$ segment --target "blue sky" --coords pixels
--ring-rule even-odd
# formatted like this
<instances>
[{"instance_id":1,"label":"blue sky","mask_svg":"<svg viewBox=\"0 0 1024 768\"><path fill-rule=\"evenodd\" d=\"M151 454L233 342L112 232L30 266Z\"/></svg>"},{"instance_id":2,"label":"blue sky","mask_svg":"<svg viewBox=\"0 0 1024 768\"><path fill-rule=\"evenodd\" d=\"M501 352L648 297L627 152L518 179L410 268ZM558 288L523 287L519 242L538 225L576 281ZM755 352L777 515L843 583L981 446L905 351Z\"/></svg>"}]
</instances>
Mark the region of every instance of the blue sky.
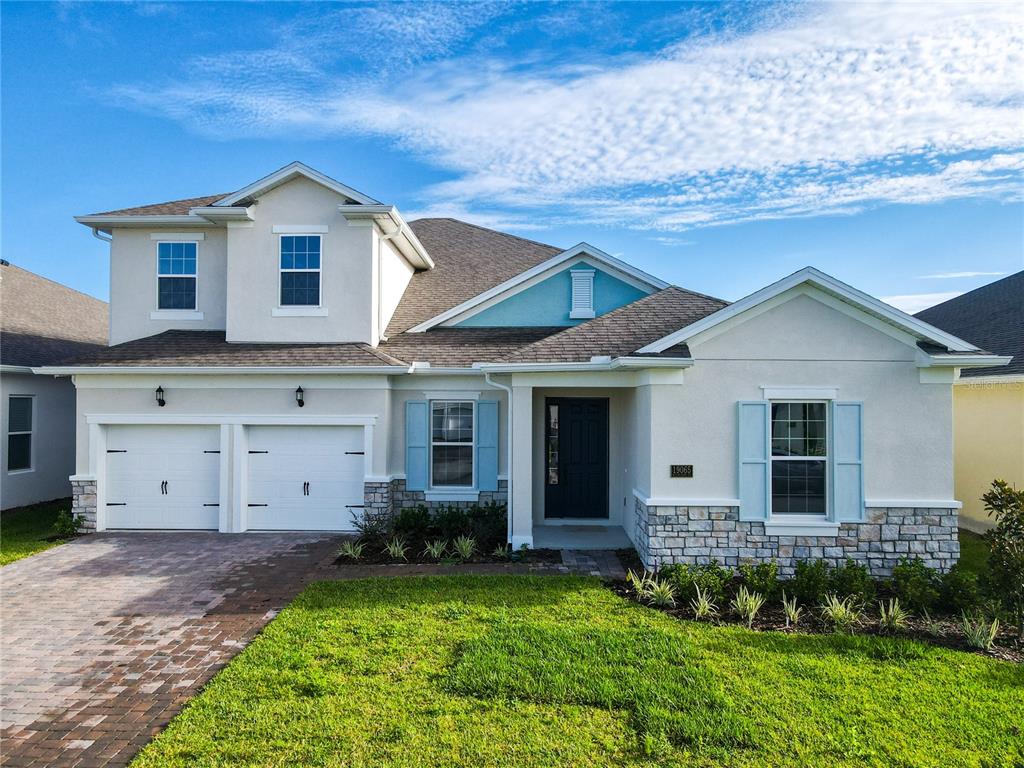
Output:
<instances>
[{"instance_id":1,"label":"blue sky","mask_svg":"<svg viewBox=\"0 0 1024 768\"><path fill-rule=\"evenodd\" d=\"M70 218L79 214L177 198L231 191L297 158L403 211L408 216L454 216L566 247L584 239L671 282L734 300L808 263L912 311L1024 267L1024 19L1012 4L926 4L418 3L414 4L2 3L2 229L4 258L103 299L107 297L107 247Z\"/></svg>"}]
</instances>

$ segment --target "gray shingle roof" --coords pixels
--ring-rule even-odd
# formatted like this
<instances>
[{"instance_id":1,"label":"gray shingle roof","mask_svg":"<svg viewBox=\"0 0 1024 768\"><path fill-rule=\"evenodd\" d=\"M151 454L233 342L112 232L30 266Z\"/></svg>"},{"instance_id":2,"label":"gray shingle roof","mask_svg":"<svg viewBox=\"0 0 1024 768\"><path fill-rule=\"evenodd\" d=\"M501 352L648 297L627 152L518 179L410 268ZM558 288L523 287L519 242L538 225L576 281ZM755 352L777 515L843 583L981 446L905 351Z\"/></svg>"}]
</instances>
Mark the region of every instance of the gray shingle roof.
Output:
<instances>
[{"instance_id":1,"label":"gray shingle roof","mask_svg":"<svg viewBox=\"0 0 1024 768\"><path fill-rule=\"evenodd\" d=\"M132 207L92 214L94 216L143 216L166 215L187 215L191 208L211 205L221 198L226 197L228 193L217 194Z\"/></svg>"},{"instance_id":2,"label":"gray shingle roof","mask_svg":"<svg viewBox=\"0 0 1024 768\"><path fill-rule=\"evenodd\" d=\"M31 367L54 364L68 357L89 353L104 347L107 341L108 305L104 302L3 261L0 265L0 364Z\"/></svg>"},{"instance_id":3,"label":"gray shingle roof","mask_svg":"<svg viewBox=\"0 0 1024 768\"><path fill-rule=\"evenodd\" d=\"M417 272L413 277L388 327L386 335L393 336L437 315L561 253L562 249L453 219L439 218L413 220L409 225L435 262L435 269Z\"/></svg>"},{"instance_id":4,"label":"gray shingle roof","mask_svg":"<svg viewBox=\"0 0 1024 768\"><path fill-rule=\"evenodd\" d=\"M1014 356L1011 362L1005 367L963 370L961 375L967 377L1024 374L1024 270L917 313L916 317L994 354Z\"/></svg>"},{"instance_id":5,"label":"gray shingle roof","mask_svg":"<svg viewBox=\"0 0 1024 768\"><path fill-rule=\"evenodd\" d=\"M659 291L585 323L567 329L526 346L512 353L506 358L506 362L586 362L593 356L622 356L631 355L644 346L692 323L726 306L727 302L672 286ZM672 355L686 356L688 352L683 349L671 350Z\"/></svg>"},{"instance_id":6,"label":"gray shingle roof","mask_svg":"<svg viewBox=\"0 0 1024 768\"><path fill-rule=\"evenodd\" d=\"M428 362L435 367L467 367L475 362L493 362L500 361L517 349L565 330L561 327L513 327L509 328L435 328L423 333L409 333L401 334L381 345L378 349L408 362Z\"/></svg>"}]
</instances>

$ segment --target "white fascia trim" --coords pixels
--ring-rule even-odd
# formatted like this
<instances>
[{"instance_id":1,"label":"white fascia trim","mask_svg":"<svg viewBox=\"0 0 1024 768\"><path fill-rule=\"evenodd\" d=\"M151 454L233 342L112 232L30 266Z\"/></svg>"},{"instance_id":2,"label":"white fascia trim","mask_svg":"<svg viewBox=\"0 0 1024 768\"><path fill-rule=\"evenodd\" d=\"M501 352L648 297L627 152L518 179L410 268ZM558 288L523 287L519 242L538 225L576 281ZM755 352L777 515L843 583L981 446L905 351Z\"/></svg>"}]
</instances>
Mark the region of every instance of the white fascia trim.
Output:
<instances>
[{"instance_id":1,"label":"white fascia trim","mask_svg":"<svg viewBox=\"0 0 1024 768\"><path fill-rule=\"evenodd\" d=\"M310 366L274 367L270 366L222 367L144 366L74 366L70 367L52 366L44 366L31 368L33 373L49 375L73 375L78 374L101 375L126 375L139 374L152 375L177 374L200 375L249 374L271 375L282 374L361 374L396 375L410 372L407 366Z\"/></svg>"},{"instance_id":2,"label":"white fascia trim","mask_svg":"<svg viewBox=\"0 0 1024 768\"><path fill-rule=\"evenodd\" d=\"M957 355L943 354L931 355L920 351L915 364L920 368L940 367L975 368L1000 367L1010 364L1013 356L987 355Z\"/></svg>"},{"instance_id":3,"label":"white fascia trim","mask_svg":"<svg viewBox=\"0 0 1024 768\"><path fill-rule=\"evenodd\" d=\"M75 221L89 227L108 232L111 228L120 227L182 226L195 226L210 227L212 222L202 217L190 215L153 215L147 216L114 215L110 216L74 216Z\"/></svg>"},{"instance_id":4,"label":"white fascia trim","mask_svg":"<svg viewBox=\"0 0 1024 768\"><path fill-rule=\"evenodd\" d=\"M298 176L303 176L319 184L361 204L373 205L379 202L332 178L298 161L294 161L276 171L217 201L213 205L217 207L231 206L241 200L251 197L255 197Z\"/></svg>"},{"instance_id":5,"label":"white fascia trim","mask_svg":"<svg viewBox=\"0 0 1024 768\"><path fill-rule=\"evenodd\" d=\"M926 508L949 509L958 509L962 508L962 502L955 500L909 500L905 499L899 500L890 500L868 499L865 502L865 508L908 508L917 509Z\"/></svg>"},{"instance_id":6,"label":"white fascia trim","mask_svg":"<svg viewBox=\"0 0 1024 768\"><path fill-rule=\"evenodd\" d=\"M378 417L372 414L360 415L302 415L286 416L250 414L200 414L194 415L180 414L86 414L87 424L118 425L149 424L154 425L219 425L223 424L269 426L300 426L304 425L321 426L372 426L376 424Z\"/></svg>"},{"instance_id":7,"label":"white fascia trim","mask_svg":"<svg viewBox=\"0 0 1024 768\"><path fill-rule=\"evenodd\" d=\"M174 232L155 232L150 234L150 241L172 241L176 240L193 241L205 241L205 232L184 232L180 233Z\"/></svg>"},{"instance_id":8,"label":"white fascia trim","mask_svg":"<svg viewBox=\"0 0 1024 768\"><path fill-rule=\"evenodd\" d=\"M437 325L458 319L465 319L462 315L471 316L470 310L503 294L515 295L513 289L531 280L555 271L560 267L573 259L581 260L585 258L596 261L646 287L652 292L666 288L669 284L586 243L581 243L557 255L450 309L411 328L408 332L423 332Z\"/></svg>"},{"instance_id":9,"label":"white fascia trim","mask_svg":"<svg viewBox=\"0 0 1024 768\"><path fill-rule=\"evenodd\" d=\"M762 386L763 400L834 400L838 398L838 387L813 387L791 386Z\"/></svg>"},{"instance_id":10,"label":"white fascia trim","mask_svg":"<svg viewBox=\"0 0 1024 768\"><path fill-rule=\"evenodd\" d=\"M622 369L675 368L688 368L694 364L693 358L662 358L620 357L610 361L598 362L506 363L474 363L473 368L493 373L541 372L551 371L606 371Z\"/></svg>"},{"instance_id":11,"label":"white fascia trim","mask_svg":"<svg viewBox=\"0 0 1024 768\"><path fill-rule=\"evenodd\" d=\"M326 225L318 225L273 225L272 229L272 233L277 234L327 234L330 228Z\"/></svg>"},{"instance_id":12,"label":"white fascia trim","mask_svg":"<svg viewBox=\"0 0 1024 768\"><path fill-rule=\"evenodd\" d=\"M633 488L633 495L647 506L686 507L740 507L740 499L722 498L681 498L659 497L649 497L639 489Z\"/></svg>"},{"instance_id":13,"label":"white fascia trim","mask_svg":"<svg viewBox=\"0 0 1024 768\"><path fill-rule=\"evenodd\" d=\"M955 351L965 352L976 351L978 347L919 320L812 267L806 267L727 306L710 315L642 348L640 353L657 353L684 342L698 334L720 324L801 284L809 284L846 302L920 339L930 341Z\"/></svg>"},{"instance_id":14,"label":"white fascia trim","mask_svg":"<svg viewBox=\"0 0 1024 768\"><path fill-rule=\"evenodd\" d=\"M231 223L240 222L252 222L254 219L253 213L250 207L240 206L235 207L233 206L218 207L212 206L203 206L189 209L190 214L200 216L214 222L227 222Z\"/></svg>"},{"instance_id":15,"label":"white fascia trim","mask_svg":"<svg viewBox=\"0 0 1024 768\"><path fill-rule=\"evenodd\" d=\"M39 372L32 367L28 366L6 365L0 365L0 373L19 374L31 374Z\"/></svg>"},{"instance_id":16,"label":"white fascia trim","mask_svg":"<svg viewBox=\"0 0 1024 768\"><path fill-rule=\"evenodd\" d=\"M989 375L963 377L959 378L954 382L956 386L985 385L1016 384L1024 384L1024 374L993 374Z\"/></svg>"},{"instance_id":17,"label":"white fascia trim","mask_svg":"<svg viewBox=\"0 0 1024 768\"><path fill-rule=\"evenodd\" d=\"M203 311L188 310L157 310L150 312L149 316L151 320L197 321L205 319Z\"/></svg>"},{"instance_id":18,"label":"white fascia trim","mask_svg":"<svg viewBox=\"0 0 1024 768\"><path fill-rule=\"evenodd\" d=\"M412 265L421 269L433 269L434 263L426 249L395 206L382 204L362 205L339 204L337 209L351 226L356 226L356 222L366 221L376 223L386 218L394 228L391 232L384 233L384 238L393 239L403 257Z\"/></svg>"},{"instance_id":19,"label":"white fascia trim","mask_svg":"<svg viewBox=\"0 0 1024 768\"><path fill-rule=\"evenodd\" d=\"M840 529L840 523L828 521L802 521L798 519L788 519L778 517L764 521L765 535L774 536L837 536Z\"/></svg>"}]
</instances>

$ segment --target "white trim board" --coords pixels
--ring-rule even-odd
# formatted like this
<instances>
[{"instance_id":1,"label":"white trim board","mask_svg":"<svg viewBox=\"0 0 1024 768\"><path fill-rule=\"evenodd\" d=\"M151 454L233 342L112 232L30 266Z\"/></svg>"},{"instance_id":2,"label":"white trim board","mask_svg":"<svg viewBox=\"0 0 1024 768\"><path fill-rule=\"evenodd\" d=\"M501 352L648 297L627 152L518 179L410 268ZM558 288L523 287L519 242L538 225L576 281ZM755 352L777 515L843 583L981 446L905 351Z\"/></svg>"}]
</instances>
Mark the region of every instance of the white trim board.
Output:
<instances>
[{"instance_id":1,"label":"white trim board","mask_svg":"<svg viewBox=\"0 0 1024 768\"><path fill-rule=\"evenodd\" d=\"M791 386L761 386L763 400L834 400L838 398L838 387L813 387Z\"/></svg>"},{"instance_id":2,"label":"white trim board","mask_svg":"<svg viewBox=\"0 0 1024 768\"><path fill-rule=\"evenodd\" d=\"M299 176L304 177L361 204L380 204L378 201L298 161L294 161L272 173L215 202L212 207L232 206L249 197L256 197Z\"/></svg>"},{"instance_id":3,"label":"white trim board","mask_svg":"<svg viewBox=\"0 0 1024 768\"><path fill-rule=\"evenodd\" d=\"M633 286L651 293L666 288L669 284L586 243L581 243L515 276L446 311L410 328L408 332L423 332L438 325L449 325L468 318L513 295L529 288L566 267L584 260L597 262Z\"/></svg>"},{"instance_id":4,"label":"white trim board","mask_svg":"<svg viewBox=\"0 0 1024 768\"><path fill-rule=\"evenodd\" d=\"M962 508L962 502L955 500L924 500L916 499L890 500L868 499L865 502L865 508L905 508L920 509L925 508L948 509L958 509Z\"/></svg>"},{"instance_id":5,"label":"white trim board","mask_svg":"<svg viewBox=\"0 0 1024 768\"><path fill-rule=\"evenodd\" d=\"M643 492L635 488L632 495L647 506L692 507L740 507L740 499L728 498L681 498L659 497L649 497Z\"/></svg>"},{"instance_id":6,"label":"white trim board","mask_svg":"<svg viewBox=\"0 0 1024 768\"><path fill-rule=\"evenodd\" d=\"M654 342L638 350L643 354L662 352L671 347L680 344L789 290L803 284L811 285L866 313L887 323L918 339L930 341L957 352L973 352L979 349L969 343L917 319L812 267L806 267L727 306L720 310Z\"/></svg>"}]
</instances>

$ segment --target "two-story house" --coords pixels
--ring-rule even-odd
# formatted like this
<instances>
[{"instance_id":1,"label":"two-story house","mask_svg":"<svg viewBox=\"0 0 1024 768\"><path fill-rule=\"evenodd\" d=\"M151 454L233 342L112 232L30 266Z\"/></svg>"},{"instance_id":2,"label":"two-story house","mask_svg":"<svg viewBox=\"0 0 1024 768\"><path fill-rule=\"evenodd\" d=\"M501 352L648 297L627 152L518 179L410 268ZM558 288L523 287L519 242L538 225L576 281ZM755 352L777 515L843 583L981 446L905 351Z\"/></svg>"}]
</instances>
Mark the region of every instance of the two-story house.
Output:
<instances>
[{"instance_id":1,"label":"two-story house","mask_svg":"<svg viewBox=\"0 0 1024 768\"><path fill-rule=\"evenodd\" d=\"M900 556L919 554L941 569L956 561L957 502L953 497L951 393L959 369L1006 362L808 267L732 304L666 283L586 243L562 249L450 219L405 220L394 206L383 204L297 162L235 192L77 217L111 244L111 347L47 372L74 375L78 417L76 506L97 530L143 528L242 531L286 529L347 531L364 511L507 500L509 539L512 546L635 546L649 567L668 562L776 558L787 569L800 557L853 558L884 574Z\"/></svg>"}]
</instances>

